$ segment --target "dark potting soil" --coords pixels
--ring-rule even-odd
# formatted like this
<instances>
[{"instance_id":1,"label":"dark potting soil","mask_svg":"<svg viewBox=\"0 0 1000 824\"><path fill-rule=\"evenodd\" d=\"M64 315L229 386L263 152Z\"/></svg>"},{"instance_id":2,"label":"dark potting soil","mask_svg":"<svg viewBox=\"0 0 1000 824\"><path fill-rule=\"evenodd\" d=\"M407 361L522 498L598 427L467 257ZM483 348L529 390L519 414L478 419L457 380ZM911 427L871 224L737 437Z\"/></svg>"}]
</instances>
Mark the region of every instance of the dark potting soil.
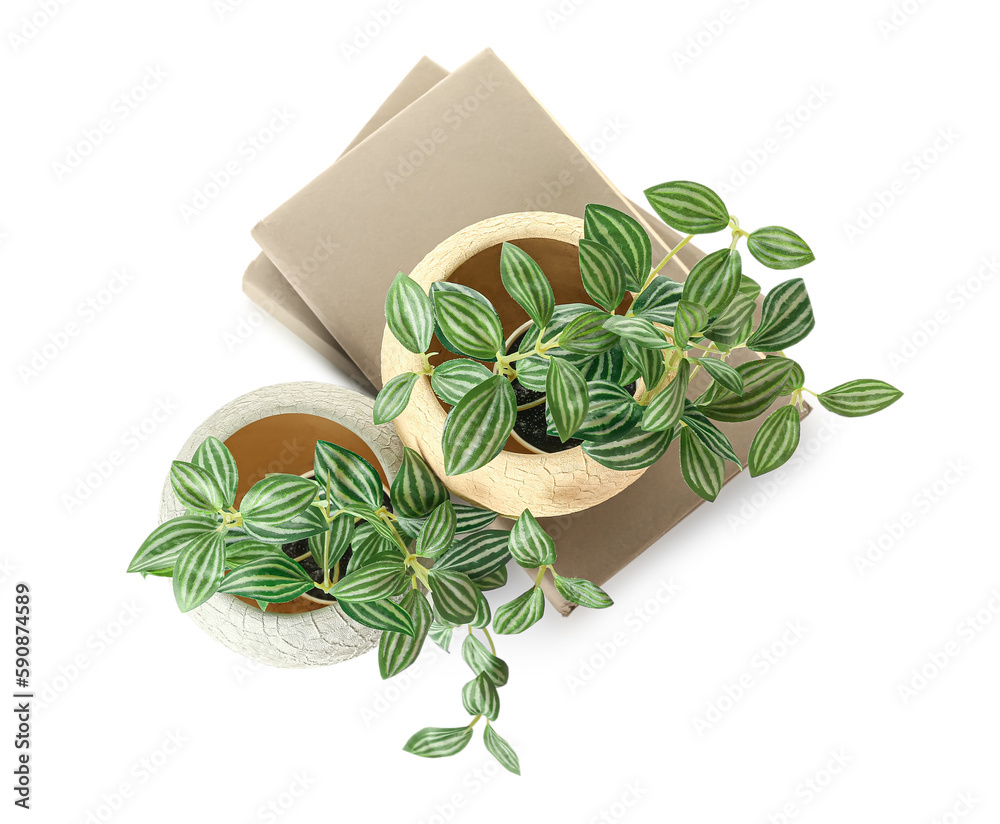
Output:
<instances>
[{"instance_id":1,"label":"dark potting soil","mask_svg":"<svg viewBox=\"0 0 1000 824\"><path fill-rule=\"evenodd\" d=\"M320 583L324 582L324 572L311 556L307 538L281 545L283 552L291 559L297 561L315 582ZM317 600L334 603L336 598L315 586L304 594ZM338 580L344 578L353 551L349 546L338 563ZM383 488L383 505L389 512L393 511L388 493Z\"/></svg>"},{"instance_id":2,"label":"dark potting soil","mask_svg":"<svg viewBox=\"0 0 1000 824\"><path fill-rule=\"evenodd\" d=\"M556 436L548 435L544 402L530 408L517 411L514 429L518 436L542 452L553 453L573 448L580 445L582 441L571 438L564 443ZM519 407L536 402L544 398L544 393L528 389L515 379L511 383ZM515 338L507 348L507 354L517 350L527 330Z\"/></svg>"}]
</instances>

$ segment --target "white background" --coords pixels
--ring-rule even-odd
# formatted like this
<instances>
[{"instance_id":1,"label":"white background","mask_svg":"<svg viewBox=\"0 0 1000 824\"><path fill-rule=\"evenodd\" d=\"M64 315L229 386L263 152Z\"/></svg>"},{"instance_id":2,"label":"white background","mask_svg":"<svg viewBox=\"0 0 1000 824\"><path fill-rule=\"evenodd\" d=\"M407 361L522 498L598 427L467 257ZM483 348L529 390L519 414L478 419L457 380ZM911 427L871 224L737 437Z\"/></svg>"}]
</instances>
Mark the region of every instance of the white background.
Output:
<instances>
[{"instance_id":1,"label":"white background","mask_svg":"<svg viewBox=\"0 0 1000 824\"><path fill-rule=\"evenodd\" d=\"M4 278L5 539L0 549L0 613L10 627L16 581L33 589L33 686L49 703L35 708L33 811L13 814L47 822L302 821L746 821L868 822L995 821L999 816L1000 569L995 524L998 460L995 421L997 262L997 4L990 2L711 0L688 2L372 2L64 2L52 16L43 1L8 0L0 13L2 94L0 260ZM795 351L817 391L856 377L883 377L907 395L878 417L843 421L819 409L805 422L801 456L779 479L741 477L609 583L614 609L546 619L529 635L500 639L512 671L498 728L521 754L522 778L497 773L478 740L453 760L421 761L400 750L419 726L465 723L458 692L468 673L458 656L428 655L415 677L382 684L373 654L327 670L286 671L249 667L177 613L166 582L124 575L126 563L155 521L160 486L171 459L194 426L225 401L258 386L301 378L347 384L323 359L269 318L236 345L232 338L259 316L239 288L243 268L256 253L249 227L330 163L421 54L452 68L491 45L630 197L665 179L693 179L717 186L745 226L785 223L808 239L819 260L805 271L817 316L817 330ZM179 208L235 157L242 171L199 217L185 221ZM249 162L239 150L280 109L292 122ZM113 128L69 174L55 166L105 117ZM117 449L124 460L75 504L78 485ZM387 24L350 56L344 49L379 11ZM11 631L0 649L3 690L13 689ZM114 269L128 281L96 314L83 307L103 299ZM8 788L14 761L9 711L1 758ZM120 99L144 79L153 88L130 110ZM78 331L64 346L35 357L73 321ZM933 676L906 697L900 691L924 667ZM504 595L513 596L526 583L516 570ZM609 120L621 126L615 141L601 143ZM32 36L23 15L43 23Z\"/></svg>"}]
</instances>

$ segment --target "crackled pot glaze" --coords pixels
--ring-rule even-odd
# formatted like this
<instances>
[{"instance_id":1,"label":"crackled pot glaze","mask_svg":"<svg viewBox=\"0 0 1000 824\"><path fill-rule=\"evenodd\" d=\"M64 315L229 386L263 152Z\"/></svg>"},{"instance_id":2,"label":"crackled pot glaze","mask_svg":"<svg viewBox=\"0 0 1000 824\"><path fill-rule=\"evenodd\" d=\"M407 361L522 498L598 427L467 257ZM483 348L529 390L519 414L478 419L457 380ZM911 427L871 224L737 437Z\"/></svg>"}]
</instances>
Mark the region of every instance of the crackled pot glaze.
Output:
<instances>
[{"instance_id":1,"label":"crackled pot glaze","mask_svg":"<svg viewBox=\"0 0 1000 824\"><path fill-rule=\"evenodd\" d=\"M316 609L314 604L303 607L309 611L286 612L264 611L232 595L217 594L189 614L198 626L226 647L250 659L277 667L299 668L329 665L353 658L376 647L380 633L348 618L336 603ZM225 442L253 424L281 415L311 416L300 420L322 419L334 423L358 437L377 460L387 482L391 482L402 461L402 445L391 425L376 426L373 422L373 401L369 397L344 388L316 382L295 382L261 388L240 397L222 407L193 432L176 459L190 460L199 444L210 435ZM300 464L293 467L286 458L262 470L298 472L312 466L312 450L299 445L291 448L279 442L275 444L276 456L284 450ZM160 509L160 523L184 513L167 479L163 490ZM240 496L246 485L242 478Z\"/></svg>"},{"instance_id":2,"label":"crackled pot glaze","mask_svg":"<svg viewBox=\"0 0 1000 824\"><path fill-rule=\"evenodd\" d=\"M478 470L455 476L445 476L441 441L447 410L433 392L426 375L415 383L408 408L393 421L402 443L419 452L452 492L468 501L514 518L527 508L537 517L559 516L589 508L613 497L640 478L645 470L620 472L603 467L584 453L581 447L551 454L532 454L512 439L494 460ZM427 255L409 275L426 291L436 281L453 280L475 288L487 295L499 312L507 336L527 318L502 288L499 266L500 248L504 242L516 242L537 260L553 285L557 303L592 302L583 289L578 266L578 243L584 232L582 219L547 212L527 212L500 216L481 221L448 238ZM382 345L381 368L383 383L406 371L419 371L423 365L421 356L404 349L386 327ZM442 349L435 338L431 351Z\"/></svg>"}]
</instances>

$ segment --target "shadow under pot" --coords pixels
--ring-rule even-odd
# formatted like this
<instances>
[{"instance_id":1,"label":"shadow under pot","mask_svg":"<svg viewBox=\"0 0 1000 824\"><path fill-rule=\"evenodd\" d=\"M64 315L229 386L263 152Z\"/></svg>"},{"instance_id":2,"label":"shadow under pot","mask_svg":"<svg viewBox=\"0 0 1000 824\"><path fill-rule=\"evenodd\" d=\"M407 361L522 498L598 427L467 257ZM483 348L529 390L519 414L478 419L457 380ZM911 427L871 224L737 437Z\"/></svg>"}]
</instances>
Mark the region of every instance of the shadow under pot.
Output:
<instances>
[{"instance_id":1,"label":"shadow under pot","mask_svg":"<svg viewBox=\"0 0 1000 824\"><path fill-rule=\"evenodd\" d=\"M585 454L578 439L564 443L548 435L541 394L514 382L520 412L514 431L500 454L483 467L459 475L447 476L441 442L448 408L433 392L429 378L423 374L414 384L409 404L393 422L403 444L417 451L454 494L472 503L515 519L527 508L537 517L555 517L586 509L606 501L635 482L646 469L622 471L606 468ZM509 353L529 329L527 313L507 293L500 276L500 257L504 241L518 245L536 261L552 285L557 305L594 304L582 285L579 267L579 241L583 236L583 220L572 216L540 212L525 212L489 218L460 231L437 246L409 274L428 293L441 282L477 290L492 304L502 323ZM407 351L386 327L383 337L381 367L383 384L405 372L421 372L424 356ZM429 351L440 353L430 360L434 366L456 356L435 337ZM626 311L631 301L627 295L620 311Z\"/></svg>"},{"instance_id":2,"label":"shadow under pot","mask_svg":"<svg viewBox=\"0 0 1000 824\"><path fill-rule=\"evenodd\" d=\"M216 412L191 434L177 458L189 462L199 444L209 435L221 439L233 455L239 472L236 507L250 488L269 473L311 475L316 442L321 439L345 447L366 459L379 472L385 493L402 461L403 447L391 426L373 424L373 399L352 390L315 382L299 382L266 387L237 398ZM269 604L265 612L252 600L219 592L188 614L201 628L230 649L253 660L279 667L306 667L328 665L353 658L375 647L381 633L349 618L331 596L316 588L289 602ZM287 556L299 561L318 583L324 577L310 557L306 540L282 546ZM167 478L161 501L160 523L185 513ZM349 550L338 573L344 575L350 563Z\"/></svg>"}]
</instances>

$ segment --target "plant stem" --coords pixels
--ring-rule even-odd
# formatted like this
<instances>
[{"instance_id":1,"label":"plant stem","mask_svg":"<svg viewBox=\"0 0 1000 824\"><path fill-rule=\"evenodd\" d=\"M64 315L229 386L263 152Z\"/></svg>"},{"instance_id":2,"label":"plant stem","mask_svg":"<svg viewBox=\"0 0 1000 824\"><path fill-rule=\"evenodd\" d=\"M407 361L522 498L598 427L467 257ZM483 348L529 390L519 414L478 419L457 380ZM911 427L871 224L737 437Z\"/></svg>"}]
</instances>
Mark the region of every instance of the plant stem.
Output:
<instances>
[{"instance_id":1,"label":"plant stem","mask_svg":"<svg viewBox=\"0 0 1000 824\"><path fill-rule=\"evenodd\" d=\"M675 247L669 252L666 256L652 271L644 283L638 294L641 294L652 282L655 277L663 268L669 260L689 242L693 239L694 235L692 234L687 236Z\"/></svg>"}]
</instances>

